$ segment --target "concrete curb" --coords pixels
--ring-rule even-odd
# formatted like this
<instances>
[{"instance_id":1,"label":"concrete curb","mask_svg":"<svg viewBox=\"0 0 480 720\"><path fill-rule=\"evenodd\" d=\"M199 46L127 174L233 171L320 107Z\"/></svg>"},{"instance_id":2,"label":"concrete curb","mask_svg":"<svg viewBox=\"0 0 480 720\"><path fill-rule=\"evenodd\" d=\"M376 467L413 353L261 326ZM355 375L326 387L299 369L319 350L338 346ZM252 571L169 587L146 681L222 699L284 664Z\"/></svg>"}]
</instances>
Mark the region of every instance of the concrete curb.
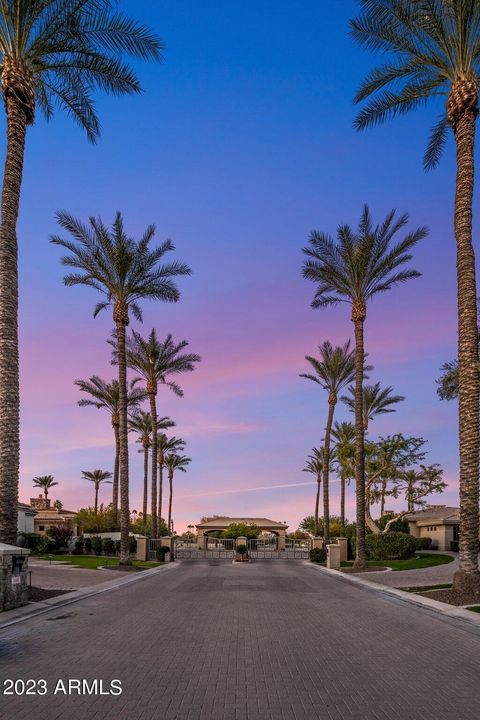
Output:
<instances>
[{"instance_id":1,"label":"concrete curb","mask_svg":"<svg viewBox=\"0 0 480 720\"><path fill-rule=\"evenodd\" d=\"M54 609L62 607L96 595L118 589L126 585L148 579L155 575L180 567L180 563L176 562L163 566L142 571L143 572L133 573L127 577L121 577L96 585L87 587L67 593L36 603L31 603L27 605L13 610L7 611L8 618L5 623L0 622L0 630L29 619L48 612Z\"/></svg>"},{"instance_id":2,"label":"concrete curb","mask_svg":"<svg viewBox=\"0 0 480 720\"><path fill-rule=\"evenodd\" d=\"M471 625L480 630L480 614L475 613L465 609L465 606L455 606L407 592L378 583L372 583L365 579L346 573L336 570L328 569L324 567L305 561L304 564L318 571L332 575L338 580L362 587L368 591L380 593L394 597L405 603L413 605L429 610L434 613L458 620Z\"/></svg>"}]
</instances>

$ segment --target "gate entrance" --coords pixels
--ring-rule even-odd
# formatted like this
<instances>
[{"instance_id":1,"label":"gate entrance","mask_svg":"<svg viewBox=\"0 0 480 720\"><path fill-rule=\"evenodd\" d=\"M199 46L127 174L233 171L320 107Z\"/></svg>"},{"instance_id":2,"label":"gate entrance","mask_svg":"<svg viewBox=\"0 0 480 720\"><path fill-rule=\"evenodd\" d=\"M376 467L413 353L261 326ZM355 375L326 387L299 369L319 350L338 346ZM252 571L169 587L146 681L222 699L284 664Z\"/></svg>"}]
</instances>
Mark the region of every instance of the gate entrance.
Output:
<instances>
[{"instance_id":1,"label":"gate entrance","mask_svg":"<svg viewBox=\"0 0 480 720\"><path fill-rule=\"evenodd\" d=\"M285 548L280 550L279 546L278 537L273 537L265 540L260 538L258 539L250 539L248 542L248 551L251 559L267 560L284 559L308 559L311 546L311 541L307 540L294 540L287 538L285 542Z\"/></svg>"}]
</instances>

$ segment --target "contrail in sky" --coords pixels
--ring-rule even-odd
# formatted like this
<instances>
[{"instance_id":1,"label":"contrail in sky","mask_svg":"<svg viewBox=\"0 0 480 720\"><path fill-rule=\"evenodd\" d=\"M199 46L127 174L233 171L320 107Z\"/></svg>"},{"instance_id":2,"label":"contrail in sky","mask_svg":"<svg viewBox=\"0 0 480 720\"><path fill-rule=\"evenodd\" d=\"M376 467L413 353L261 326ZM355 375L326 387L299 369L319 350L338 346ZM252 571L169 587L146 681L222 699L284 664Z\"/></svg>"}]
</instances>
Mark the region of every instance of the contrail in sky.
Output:
<instances>
[{"instance_id":1,"label":"contrail in sky","mask_svg":"<svg viewBox=\"0 0 480 720\"><path fill-rule=\"evenodd\" d=\"M294 483L290 483L274 485L252 487L205 492L199 493L180 494L176 497L188 498L209 496L216 495L236 494L267 490L288 488L305 486L316 485L316 481L304 481L306 482ZM339 479L334 479L329 482L339 482Z\"/></svg>"}]
</instances>

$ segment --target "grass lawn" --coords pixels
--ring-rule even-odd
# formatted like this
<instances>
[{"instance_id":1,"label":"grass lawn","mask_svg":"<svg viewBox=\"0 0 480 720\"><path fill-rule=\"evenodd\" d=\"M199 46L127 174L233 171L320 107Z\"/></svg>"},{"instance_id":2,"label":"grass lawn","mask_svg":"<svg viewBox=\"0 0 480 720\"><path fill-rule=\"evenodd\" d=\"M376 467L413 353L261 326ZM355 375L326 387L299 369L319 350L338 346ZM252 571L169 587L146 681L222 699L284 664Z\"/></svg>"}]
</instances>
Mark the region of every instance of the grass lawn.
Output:
<instances>
[{"instance_id":1,"label":"grass lawn","mask_svg":"<svg viewBox=\"0 0 480 720\"><path fill-rule=\"evenodd\" d=\"M38 559L59 561L75 565L81 568L96 569L101 566L115 566L119 564L119 559L116 557L77 555L55 555L50 555L36 556L40 558ZM142 561L134 560L132 564L135 566L149 568L157 567L163 563L161 563L154 561Z\"/></svg>"},{"instance_id":2,"label":"grass lawn","mask_svg":"<svg viewBox=\"0 0 480 720\"><path fill-rule=\"evenodd\" d=\"M434 553L428 554L427 553L405 560L390 560L368 561L368 567L390 567L395 571L421 569L438 565L448 564L454 560L453 556ZM349 561L346 563L342 562L342 566L347 567L353 565L353 561Z\"/></svg>"},{"instance_id":3,"label":"grass lawn","mask_svg":"<svg viewBox=\"0 0 480 720\"><path fill-rule=\"evenodd\" d=\"M465 609L472 611L473 612L480 613L480 607L478 604L477 606L472 606Z\"/></svg>"}]
</instances>

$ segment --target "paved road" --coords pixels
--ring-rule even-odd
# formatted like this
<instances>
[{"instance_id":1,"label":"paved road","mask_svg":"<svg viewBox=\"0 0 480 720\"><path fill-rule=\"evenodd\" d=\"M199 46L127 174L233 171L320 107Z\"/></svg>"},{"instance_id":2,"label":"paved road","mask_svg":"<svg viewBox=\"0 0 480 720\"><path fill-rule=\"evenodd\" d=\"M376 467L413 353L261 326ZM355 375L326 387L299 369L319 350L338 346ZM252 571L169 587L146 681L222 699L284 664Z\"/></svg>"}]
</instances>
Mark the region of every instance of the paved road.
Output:
<instances>
[{"instance_id":1,"label":"paved road","mask_svg":"<svg viewBox=\"0 0 480 720\"><path fill-rule=\"evenodd\" d=\"M461 621L447 618L324 573L299 561L270 561L236 565L223 563L185 562L174 570L56 610L0 632L0 678L46 678L50 694L43 697L0 697L0 717L10 720L86 720L337 720L474 720L478 720L480 703L480 630ZM123 695L77 697L51 694L58 678L121 679Z\"/></svg>"},{"instance_id":2,"label":"paved road","mask_svg":"<svg viewBox=\"0 0 480 720\"><path fill-rule=\"evenodd\" d=\"M81 568L77 566L54 562L33 559L29 561L29 568L32 572L32 585L39 588L50 589L74 590L79 588L88 587L106 582L116 576L111 571L96 569Z\"/></svg>"},{"instance_id":3,"label":"paved road","mask_svg":"<svg viewBox=\"0 0 480 720\"><path fill-rule=\"evenodd\" d=\"M421 569L413 570L382 572L377 573L373 572L369 572L362 577L368 581L382 584L397 588L414 587L433 585L444 583L451 583L455 572L458 568L458 554L447 552L442 552L441 554L451 555L454 559L451 563Z\"/></svg>"}]
</instances>

